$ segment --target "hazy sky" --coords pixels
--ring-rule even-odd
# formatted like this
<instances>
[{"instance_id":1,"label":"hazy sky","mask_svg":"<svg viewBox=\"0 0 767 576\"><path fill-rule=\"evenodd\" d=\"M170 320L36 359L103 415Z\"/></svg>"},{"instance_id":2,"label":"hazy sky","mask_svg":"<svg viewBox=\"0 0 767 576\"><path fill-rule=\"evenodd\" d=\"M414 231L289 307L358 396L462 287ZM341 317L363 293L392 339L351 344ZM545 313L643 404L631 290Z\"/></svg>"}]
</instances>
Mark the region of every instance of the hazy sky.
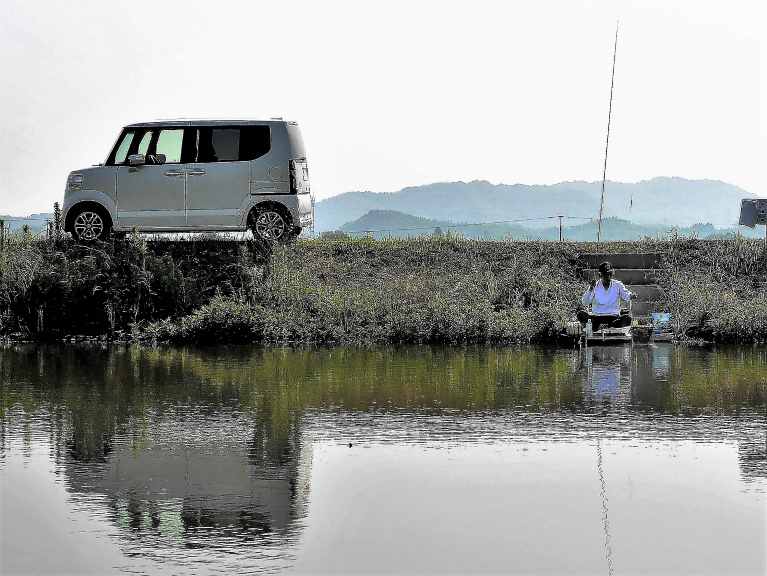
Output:
<instances>
[{"instance_id":1,"label":"hazy sky","mask_svg":"<svg viewBox=\"0 0 767 576\"><path fill-rule=\"evenodd\" d=\"M429 182L487 180L493 183L551 184L572 180L602 181L616 20L620 20L607 179L629 183L664 175L721 180L767 196L767 26L762 1L476 1L301 1L279 2L207 1L0 0L0 213L19 215L51 211L53 202L61 199L68 172L103 161L123 125L134 122L178 117L255 118L282 117L299 122L306 144L313 189L318 200L351 190L393 191Z\"/></svg>"}]
</instances>

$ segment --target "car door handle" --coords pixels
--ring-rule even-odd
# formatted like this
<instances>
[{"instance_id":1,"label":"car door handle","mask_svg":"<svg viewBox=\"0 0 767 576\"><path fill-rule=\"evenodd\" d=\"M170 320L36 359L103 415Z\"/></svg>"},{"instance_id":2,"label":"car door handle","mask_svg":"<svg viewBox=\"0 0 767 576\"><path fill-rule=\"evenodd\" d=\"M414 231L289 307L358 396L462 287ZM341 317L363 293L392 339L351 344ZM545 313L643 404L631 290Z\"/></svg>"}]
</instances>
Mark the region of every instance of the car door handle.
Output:
<instances>
[{"instance_id":1,"label":"car door handle","mask_svg":"<svg viewBox=\"0 0 767 576\"><path fill-rule=\"evenodd\" d=\"M184 171L180 170L168 170L164 172L165 177L166 176L182 176L184 175Z\"/></svg>"},{"instance_id":2,"label":"car door handle","mask_svg":"<svg viewBox=\"0 0 767 576\"><path fill-rule=\"evenodd\" d=\"M204 169L193 169L188 171L188 175L203 175L206 173Z\"/></svg>"}]
</instances>

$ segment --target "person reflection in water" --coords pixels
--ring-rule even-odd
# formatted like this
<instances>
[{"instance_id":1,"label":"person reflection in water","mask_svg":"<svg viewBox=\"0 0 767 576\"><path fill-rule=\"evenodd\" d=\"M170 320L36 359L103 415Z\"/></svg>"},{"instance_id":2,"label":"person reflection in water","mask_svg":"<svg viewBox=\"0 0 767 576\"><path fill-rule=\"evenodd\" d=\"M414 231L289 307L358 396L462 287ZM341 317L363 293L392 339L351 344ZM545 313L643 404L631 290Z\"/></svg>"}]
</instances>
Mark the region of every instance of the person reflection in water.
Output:
<instances>
[{"instance_id":1,"label":"person reflection in water","mask_svg":"<svg viewBox=\"0 0 767 576\"><path fill-rule=\"evenodd\" d=\"M591 315L586 309L582 309L577 312L577 318L585 328L588 319L592 321L593 330L597 331L603 324L612 328L631 326L631 315L620 315L620 299L627 300L636 298L636 294L627 290L622 282L613 279L614 270L608 261L600 264L598 268L600 276L600 281L592 280L587 291L583 294L582 301L583 307L593 306Z\"/></svg>"},{"instance_id":2,"label":"person reflection in water","mask_svg":"<svg viewBox=\"0 0 767 576\"><path fill-rule=\"evenodd\" d=\"M589 346L582 355L585 364L583 374L583 399L586 404L596 403L603 409L608 409L613 405L625 404L631 396L633 363L631 347L617 346Z\"/></svg>"},{"instance_id":3,"label":"person reflection in water","mask_svg":"<svg viewBox=\"0 0 767 576\"><path fill-rule=\"evenodd\" d=\"M598 400L611 402L617 399L620 383L620 377L621 367L619 361L606 354L603 350L601 355L594 355L594 364L592 368L592 376L596 399Z\"/></svg>"}]
</instances>

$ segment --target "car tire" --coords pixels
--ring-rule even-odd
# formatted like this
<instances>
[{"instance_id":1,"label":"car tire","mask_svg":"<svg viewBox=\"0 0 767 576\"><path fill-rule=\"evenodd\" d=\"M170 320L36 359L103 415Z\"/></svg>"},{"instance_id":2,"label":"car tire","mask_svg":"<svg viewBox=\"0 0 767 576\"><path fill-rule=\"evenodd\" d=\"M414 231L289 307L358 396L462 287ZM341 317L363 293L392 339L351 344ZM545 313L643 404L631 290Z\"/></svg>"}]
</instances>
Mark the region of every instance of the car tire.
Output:
<instances>
[{"instance_id":1,"label":"car tire","mask_svg":"<svg viewBox=\"0 0 767 576\"><path fill-rule=\"evenodd\" d=\"M254 237L263 240L278 242L285 242L290 240L292 228L289 224L288 220L282 212L274 208L270 207L261 210L256 213L252 219L250 227Z\"/></svg>"},{"instance_id":2,"label":"car tire","mask_svg":"<svg viewBox=\"0 0 767 576\"><path fill-rule=\"evenodd\" d=\"M74 238L79 241L89 242L98 240L103 242L108 238L111 231L111 221L108 215L104 209L91 206L88 206L77 210L72 219L71 233Z\"/></svg>"}]
</instances>

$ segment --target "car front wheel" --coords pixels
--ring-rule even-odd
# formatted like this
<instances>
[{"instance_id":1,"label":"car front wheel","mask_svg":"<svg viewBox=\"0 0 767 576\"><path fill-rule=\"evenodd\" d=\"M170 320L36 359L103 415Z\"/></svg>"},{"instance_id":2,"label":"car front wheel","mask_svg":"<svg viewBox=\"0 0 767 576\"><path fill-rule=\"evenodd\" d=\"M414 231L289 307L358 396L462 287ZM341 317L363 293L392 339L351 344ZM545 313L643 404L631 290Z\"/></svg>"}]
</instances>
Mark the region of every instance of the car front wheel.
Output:
<instances>
[{"instance_id":1,"label":"car front wheel","mask_svg":"<svg viewBox=\"0 0 767 576\"><path fill-rule=\"evenodd\" d=\"M75 239L85 241L106 240L109 234L111 226L108 219L100 210L88 207L81 210L74 216L72 227L72 232Z\"/></svg>"}]
</instances>

